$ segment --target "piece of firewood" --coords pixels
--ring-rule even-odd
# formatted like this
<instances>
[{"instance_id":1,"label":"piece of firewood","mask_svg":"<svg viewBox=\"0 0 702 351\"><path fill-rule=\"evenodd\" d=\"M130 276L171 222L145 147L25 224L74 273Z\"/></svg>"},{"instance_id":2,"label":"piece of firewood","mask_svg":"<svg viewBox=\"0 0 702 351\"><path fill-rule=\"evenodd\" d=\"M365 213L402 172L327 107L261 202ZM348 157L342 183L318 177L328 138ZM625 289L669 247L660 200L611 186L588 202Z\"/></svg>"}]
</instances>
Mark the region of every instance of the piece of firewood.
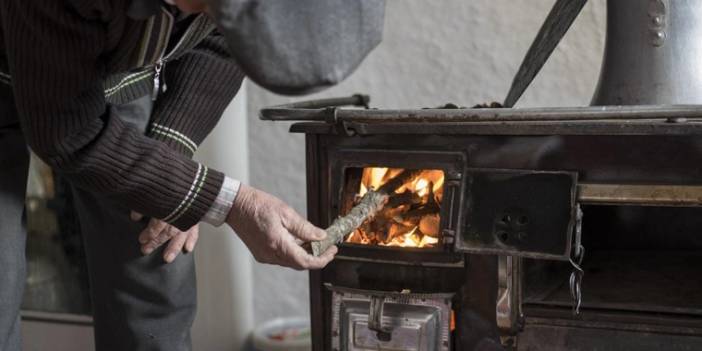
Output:
<instances>
[{"instance_id":1,"label":"piece of firewood","mask_svg":"<svg viewBox=\"0 0 702 351\"><path fill-rule=\"evenodd\" d=\"M405 170L400 173L381 186L376 190L369 190L362 198L359 203L355 206L344 216L337 218L326 230L327 234L327 238L321 241L311 242L311 252L314 256L318 256L325 252L328 248L342 241L344 237L360 227L366 219L371 218L384 207L388 200L390 194L407 182L418 175L422 171L412 170Z\"/></svg>"},{"instance_id":2,"label":"piece of firewood","mask_svg":"<svg viewBox=\"0 0 702 351\"><path fill-rule=\"evenodd\" d=\"M407 190L403 192L398 194L392 194L389 198L388 202L386 205L387 208L394 208L403 205L411 205L420 203L422 199L415 193Z\"/></svg>"}]
</instances>

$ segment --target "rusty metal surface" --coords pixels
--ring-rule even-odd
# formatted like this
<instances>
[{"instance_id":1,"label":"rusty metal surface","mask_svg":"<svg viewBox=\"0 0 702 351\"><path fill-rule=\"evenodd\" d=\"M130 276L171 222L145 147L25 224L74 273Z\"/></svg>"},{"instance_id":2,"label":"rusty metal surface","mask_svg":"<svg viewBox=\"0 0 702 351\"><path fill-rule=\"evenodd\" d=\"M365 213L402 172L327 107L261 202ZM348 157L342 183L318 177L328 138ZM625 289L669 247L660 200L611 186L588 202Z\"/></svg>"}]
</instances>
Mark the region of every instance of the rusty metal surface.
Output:
<instances>
[{"instance_id":1,"label":"rusty metal surface","mask_svg":"<svg viewBox=\"0 0 702 351\"><path fill-rule=\"evenodd\" d=\"M607 204L665 206L702 206L702 186L694 185L666 185L644 184L640 185L624 184L600 184L584 183L578 185L578 201L587 204Z\"/></svg>"},{"instance_id":2,"label":"rusty metal surface","mask_svg":"<svg viewBox=\"0 0 702 351\"><path fill-rule=\"evenodd\" d=\"M349 135L404 134L477 135L702 135L702 107L695 105L661 105L570 107L560 108L490 108L468 109L463 108L413 109L368 109L369 97L359 94L350 97L307 101L265 108L260 111L261 120L308 121L291 126L293 132ZM362 106L366 109L351 109L339 108L346 105Z\"/></svg>"},{"instance_id":3,"label":"rusty metal surface","mask_svg":"<svg viewBox=\"0 0 702 351\"><path fill-rule=\"evenodd\" d=\"M702 119L702 108L697 105L646 105L530 108L480 108L476 109L456 108L396 109L347 109L338 107L348 105L365 106L370 102L367 96L357 94L351 97L306 101L264 108L260 112L260 119L267 120L336 122L383 123L409 123L423 125L427 123L460 123L465 124L485 122L542 122L551 121L564 122L587 121L617 121L621 122L644 121L660 121L681 122Z\"/></svg>"},{"instance_id":4,"label":"rusty metal surface","mask_svg":"<svg viewBox=\"0 0 702 351\"><path fill-rule=\"evenodd\" d=\"M391 123L375 123L345 122L335 125L313 122L295 124L290 127L292 133L338 134L351 136L358 135L362 136L375 135L457 135L466 136L476 135L495 136L556 136L575 135L594 136L613 135L624 136L649 135L672 136L697 136L702 135L702 123L697 120L688 119L683 121L672 122L661 120L635 120L619 121L615 120L597 121L535 121L473 122L469 123L447 122L409 123L405 122Z\"/></svg>"}]
</instances>

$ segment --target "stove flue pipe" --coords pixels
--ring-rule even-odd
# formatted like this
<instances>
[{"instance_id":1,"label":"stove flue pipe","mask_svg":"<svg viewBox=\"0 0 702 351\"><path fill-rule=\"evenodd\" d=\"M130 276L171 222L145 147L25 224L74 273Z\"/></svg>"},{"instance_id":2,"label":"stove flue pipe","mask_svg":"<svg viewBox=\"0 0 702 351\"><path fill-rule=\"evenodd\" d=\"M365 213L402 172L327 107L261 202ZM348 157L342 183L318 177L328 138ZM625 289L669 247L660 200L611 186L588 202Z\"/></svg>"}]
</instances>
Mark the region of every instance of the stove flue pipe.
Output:
<instances>
[{"instance_id":1,"label":"stove flue pipe","mask_svg":"<svg viewBox=\"0 0 702 351\"><path fill-rule=\"evenodd\" d=\"M593 105L685 105L702 104L702 0L609 0L607 7L607 28L604 58L597 90L592 101Z\"/></svg>"}]
</instances>

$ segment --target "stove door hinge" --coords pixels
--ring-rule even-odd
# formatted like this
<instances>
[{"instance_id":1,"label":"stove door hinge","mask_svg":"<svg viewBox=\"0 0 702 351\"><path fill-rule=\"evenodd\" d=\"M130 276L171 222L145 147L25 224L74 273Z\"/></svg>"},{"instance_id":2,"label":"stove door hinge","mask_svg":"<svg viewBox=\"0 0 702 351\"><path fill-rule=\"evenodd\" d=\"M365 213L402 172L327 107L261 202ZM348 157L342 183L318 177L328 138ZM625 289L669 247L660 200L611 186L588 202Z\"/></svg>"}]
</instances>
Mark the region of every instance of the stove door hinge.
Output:
<instances>
[{"instance_id":1,"label":"stove door hinge","mask_svg":"<svg viewBox=\"0 0 702 351\"><path fill-rule=\"evenodd\" d=\"M446 193L445 199L448 209L447 217L445 220L445 229L440 233L444 244L450 248L455 244L457 233L456 229L458 225L458 218L460 197L459 193L461 184L462 173L454 171L446 171L445 195Z\"/></svg>"},{"instance_id":2,"label":"stove door hinge","mask_svg":"<svg viewBox=\"0 0 702 351\"><path fill-rule=\"evenodd\" d=\"M579 315L582 302L582 280L584 275L584 271L582 268L582 264L585 253L585 249L582 243L582 225L583 213L580 205L576 205L576 221L574 229L573 241L572 248L573 246L572 254L569 260L573 268L569 280L569 287L573 306L572 311L574 317Z\"/></svg>"}]
</instances>

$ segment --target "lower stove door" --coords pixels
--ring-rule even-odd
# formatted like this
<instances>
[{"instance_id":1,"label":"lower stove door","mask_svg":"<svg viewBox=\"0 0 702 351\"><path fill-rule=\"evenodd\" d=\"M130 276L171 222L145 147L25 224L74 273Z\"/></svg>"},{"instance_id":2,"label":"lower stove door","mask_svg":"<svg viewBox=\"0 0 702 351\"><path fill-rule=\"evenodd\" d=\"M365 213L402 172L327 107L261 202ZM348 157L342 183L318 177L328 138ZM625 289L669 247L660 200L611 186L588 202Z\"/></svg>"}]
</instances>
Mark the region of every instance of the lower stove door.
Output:
<instances>
[{"instance_id":1,"label":"lower stove door","mask_svg":"<svg viewBox=\"0 0 702 351\"><path fill-rule=\"evenodd\" d=\"M427 294L389 293L373 291L333 291L332 350L347 351L383 350L388 351L440 351L449 350L449 328L451 308L449 294ZM378 319L386 333L379 333L371 328L371 310L378 301L382 304Z\"/></svg>"},{"instance_id":2,"label":"lower stove door","mask_svg":"<svg viewBox=\"0 0 702 351\"><path fill-rule=\"evenodd\" d=\"M435 350L435 341L441 333L440 312L438 308L425 306L410 306L386 303L382 320L383 326L391 326L392 330L390 340L384 342L379 340L376 332L369 329L368 318L370 303L366 301L346 301L341 308L341 339L347 341L342 350L369 350L416 351Z\"/></svg>"}]
</instances>

